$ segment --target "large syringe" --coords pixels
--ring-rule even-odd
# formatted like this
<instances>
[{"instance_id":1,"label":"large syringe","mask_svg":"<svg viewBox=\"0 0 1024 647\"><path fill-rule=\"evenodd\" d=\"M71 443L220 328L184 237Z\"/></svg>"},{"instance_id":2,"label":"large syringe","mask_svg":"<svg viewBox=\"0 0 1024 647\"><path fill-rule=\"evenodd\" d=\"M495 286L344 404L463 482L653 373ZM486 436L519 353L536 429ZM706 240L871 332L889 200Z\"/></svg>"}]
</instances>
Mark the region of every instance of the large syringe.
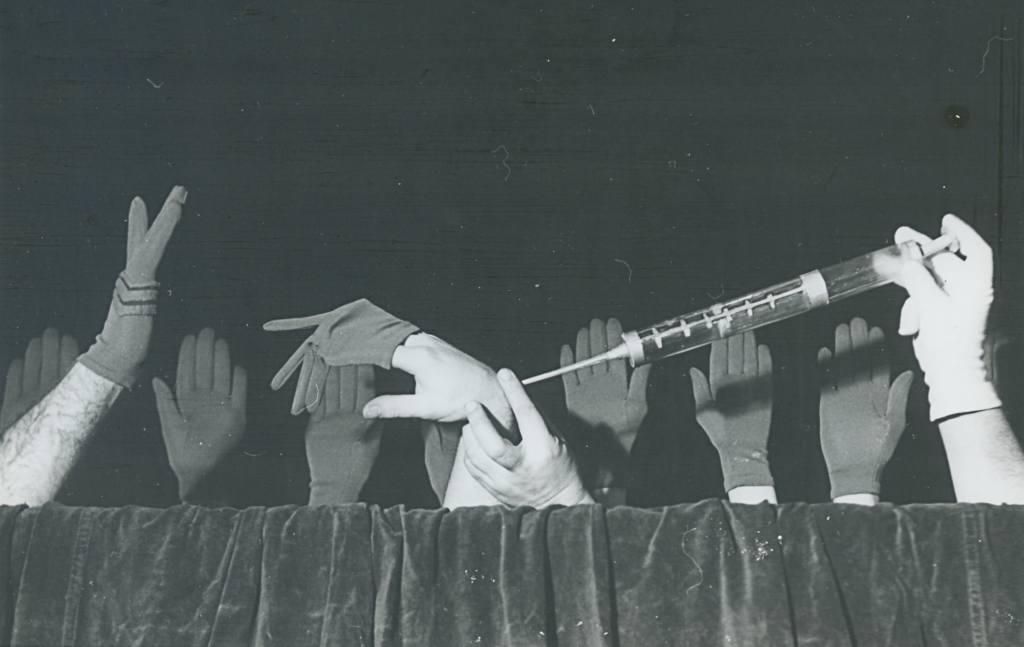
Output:
<instances>
[{"instance_id":1,"label":"large syringe","mask_svg":"<svg viewBox=\"0 0 1024 647\"><path fill-rule=\"evenodd\" d=\"M628 359L634 367L699 348L721 339L783 320L892 282L898 278L905 262L918 261L945 250L957 251L958 243L952 236L944 235L925 245L909 242L891 246L829 267L807 273L795 279L753 292L733 300L671 319L647 328L624 333L622 344L600 355L524 380L523 384L531 384L585 367L617 359Z\"/></svg>"}]
</instances>

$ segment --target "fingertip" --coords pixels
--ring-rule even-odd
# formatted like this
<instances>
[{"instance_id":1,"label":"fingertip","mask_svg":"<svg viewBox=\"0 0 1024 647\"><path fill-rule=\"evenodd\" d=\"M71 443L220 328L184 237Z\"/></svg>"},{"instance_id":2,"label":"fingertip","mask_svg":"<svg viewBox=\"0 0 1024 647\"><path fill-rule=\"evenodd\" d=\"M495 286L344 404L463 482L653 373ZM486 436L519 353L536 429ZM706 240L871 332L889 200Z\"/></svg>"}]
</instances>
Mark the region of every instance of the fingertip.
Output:
<instances>
[{"instance_id":1,"label":"fingertip","mask_svg":"<svg viewBox=\"0 0 1024 647\"><path fill-rule=\"evenodd\" d=\"M560 367L564 367L569 365L574 362L573 354L571 348L567 345L563 345L560 351Z\"/></svg>"},{"instance_id":2,"label":"fingertip","mask_svg":"<svg viewBox=\"0 0 1024 647\"><path fill-rule=\"evenodd\" d=\"M511 370L506 368L501 368L497 374L499 379L504 382L511 383L516 381L516 376Z\"/></svg>"},{"instance_id":3,"label":"fingertip","mask_svg":"<svg viewBox=\"0 0 1024 647\"><path fill-rule=\"evenodd\" d=\"M817 355L817 360L820 365L825 365L832 360L832 352L827 348L820 348Z\"/></svg>"}]
</instances>

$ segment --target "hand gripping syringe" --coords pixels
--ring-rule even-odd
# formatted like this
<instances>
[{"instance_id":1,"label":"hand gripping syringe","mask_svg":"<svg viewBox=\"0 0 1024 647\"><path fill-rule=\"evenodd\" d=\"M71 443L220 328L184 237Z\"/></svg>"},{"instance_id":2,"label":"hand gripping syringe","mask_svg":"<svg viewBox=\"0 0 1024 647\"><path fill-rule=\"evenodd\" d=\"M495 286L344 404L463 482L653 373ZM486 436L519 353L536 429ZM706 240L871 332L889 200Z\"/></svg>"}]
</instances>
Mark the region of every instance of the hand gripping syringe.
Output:
<instances>
[{"instance_id":1,"label":"hand gripping syringe","mask_svg":"<svg viewBox=\"0 0 1024 647\"><path fill-rule=\"evenodd\" d=\"M578 369L608 361L627 358L634 367L695 349L721 339L786 319L895 281L907 261L918 261L945 250L957 251L958 244L954 237L944 235L927 244L908 242L891 246L829 267L807 273L795 279L753 292L733 300L671 319L647 328L623 333L623 343L607 352L577 363L524 380L523 384L531 384Z\"/></svg>"}]
</instances>

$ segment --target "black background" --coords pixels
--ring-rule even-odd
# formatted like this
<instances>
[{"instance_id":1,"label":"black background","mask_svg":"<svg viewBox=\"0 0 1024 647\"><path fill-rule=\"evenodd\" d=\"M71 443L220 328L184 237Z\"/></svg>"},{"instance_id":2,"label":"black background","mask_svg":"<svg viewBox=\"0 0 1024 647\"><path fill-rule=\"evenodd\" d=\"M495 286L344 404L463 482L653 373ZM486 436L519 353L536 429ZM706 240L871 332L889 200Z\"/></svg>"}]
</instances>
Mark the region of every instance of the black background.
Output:
<instances>
[{"instance_id":1,"label":"black background","mask_svg":"<svg viewBox=\"0 0 1024 647\"><path fill-rule=\"evenodd\" d=\"M997 249L999 317L1012 335L1016 327L1022 234L1021 9L1018 3L900 2L880 6L819 0L786 3L598 2L181 2L5 2L0 10L0 236L0 362L4 366L49 324L76 335L84 350L103 324L114 279L123 267L128 204L140 194L154 214L174 183L189 188L187 208L160 267L161 303L146 373L137 388L123 395L58 499L75 505L175 504L177 485L164 453L149 377L172 379L181 337L212 325L250 373L249 435L216 477L237 506L303 503L308 495L301 419L288 415L293 384L271 393L270 378L304 336L260 330L266 320L319 313L364 296L496 367L509 366L523 376L556 367L559 348L593 317L619 317L626 328L642 326L887 245L901 223L935 235L942 215L954 211L976 226ZM816 354L838 323L858 314L887 331L894 372L915 366L909 341L896 336L902 293L891 286L759 332L777 367L770 459L781 501L826 501L829 484L817 437ZM652 409L634 449L632 503L658 505L723 495L717 454L695 421L687 367L707 365L706 350L656 365L648 395ZM908 410L909 426L885 475L883 497L894 502L953 500L938 430L927 421L926 392L918 374ZM415 426L393 424L364 497L380 504L432 505ZM565 410L559 380L531 391L551 411ZM945 119L949 106L968 108L967 123ZM381 377L387 389L408 388L406 380Z\"/></svg>"}]
</instances>

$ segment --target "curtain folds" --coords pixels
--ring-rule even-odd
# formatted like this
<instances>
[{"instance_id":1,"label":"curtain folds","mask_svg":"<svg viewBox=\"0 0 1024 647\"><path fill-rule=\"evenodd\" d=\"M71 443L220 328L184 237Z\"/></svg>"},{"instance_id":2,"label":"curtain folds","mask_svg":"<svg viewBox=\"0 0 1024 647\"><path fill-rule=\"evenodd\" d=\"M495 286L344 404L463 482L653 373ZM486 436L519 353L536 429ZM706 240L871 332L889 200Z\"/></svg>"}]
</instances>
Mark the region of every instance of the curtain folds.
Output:
<instances>
[{"instance_id":1,"label":"curtain folds","mask_svg":"<svg viewBox=\"0 0 1024 647\"><path fill-rule=\"evenodd\" d=\"M853 506L796 504L747 506L713 500L652 510L587 506L539 510L491 508L429 511L363 506L207 509L183 505L165 510L140 508L0 507L0 644L29 645L598 645L1012 645L1024 645L1024 507L972 505Z\"/></svg>"}]
</instances>

